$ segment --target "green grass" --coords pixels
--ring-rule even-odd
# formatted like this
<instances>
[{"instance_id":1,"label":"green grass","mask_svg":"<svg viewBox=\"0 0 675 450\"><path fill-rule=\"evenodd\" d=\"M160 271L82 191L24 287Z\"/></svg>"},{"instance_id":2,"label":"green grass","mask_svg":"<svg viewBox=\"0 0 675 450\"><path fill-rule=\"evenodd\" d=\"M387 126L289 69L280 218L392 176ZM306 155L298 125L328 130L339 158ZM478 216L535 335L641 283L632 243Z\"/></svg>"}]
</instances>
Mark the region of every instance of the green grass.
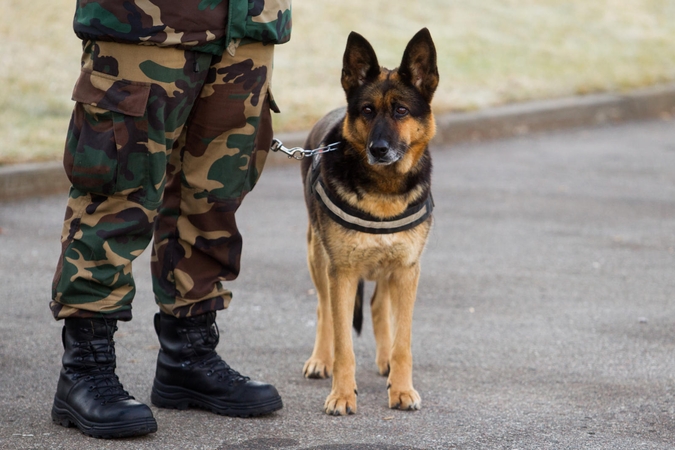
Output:
<instances>
[{"instance_id":1,"label":"green grass","mask_svg":"<svg viewBox=\"0 0 675 450\"><path fill-rule=\"evenodd\" d=\"M297 0L294 4L294 30L291 42L277 48L273 86L274 95L284 114L275 116L276 131L305 130L327 111L345 103L339 80L343 50L348 33L353 30L362 34L373 44L382 65L392 68L398 65L405 45L415 32L425 26L430 29L438 50L441 82L433 103L436 113L473 110L506 103L607 91L623 91L675 80L675 0L429 0L425 1L345 0L338 2L323 0ZM0 20L0 34L4 43L0 48L0 137L0 163L60 158L71 108L70 93L78 72L80 47L70 28L74 5L71 0L36 0L29 2L7 0L9 4Z\"/></svg>"}]
</instances>

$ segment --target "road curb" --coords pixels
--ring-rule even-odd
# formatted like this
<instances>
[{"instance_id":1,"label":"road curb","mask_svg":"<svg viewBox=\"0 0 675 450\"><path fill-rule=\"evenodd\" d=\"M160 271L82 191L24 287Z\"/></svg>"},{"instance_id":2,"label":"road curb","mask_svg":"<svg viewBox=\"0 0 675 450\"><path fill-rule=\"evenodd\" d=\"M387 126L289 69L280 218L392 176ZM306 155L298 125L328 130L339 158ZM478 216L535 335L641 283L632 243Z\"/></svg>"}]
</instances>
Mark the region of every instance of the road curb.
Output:
<instances>
[{"instance_id":1,"label":"road curb","mask_svg":"<svg viewBox=\"0 0 675 450\"><path fill-rule=\"evenodd\" d=\"M454 113L436 116L437 134L433 142L437 147L466 142L502 138L530 133L577 127L596 126L608 123L675 116L675 84L666 84L624 93L605 93L513 104L468 113ZM61 162L47 162L11 165L0 167L0 201L65 192L70 185L64 173ZM282 133L276 136L288 147L303 146L307 132ZM272 153L268 159L268 166L295 163L284 155Z\"/></svg>"}]
</instances>

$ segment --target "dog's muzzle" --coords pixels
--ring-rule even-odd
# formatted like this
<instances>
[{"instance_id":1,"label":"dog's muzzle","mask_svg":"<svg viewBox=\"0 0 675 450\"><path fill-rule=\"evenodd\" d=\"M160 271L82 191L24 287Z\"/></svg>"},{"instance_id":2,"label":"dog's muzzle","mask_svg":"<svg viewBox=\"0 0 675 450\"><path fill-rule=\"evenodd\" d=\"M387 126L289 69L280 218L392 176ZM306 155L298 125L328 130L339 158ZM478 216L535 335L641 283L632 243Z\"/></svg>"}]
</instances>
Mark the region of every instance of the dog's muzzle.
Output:
<instances>
[{"instance_id":1,"label":"dog's muzzle","mask_svg":"<svg viewBox=\"0 0 675 450\"><path fill-rule=\"evenodd\" d=\"M371 141L367 148L368 162L372 165L389 165L399 160L402 156L396 150L391 147L387 141L381 139L379 140Z\"/></svg>"}]
</instances>

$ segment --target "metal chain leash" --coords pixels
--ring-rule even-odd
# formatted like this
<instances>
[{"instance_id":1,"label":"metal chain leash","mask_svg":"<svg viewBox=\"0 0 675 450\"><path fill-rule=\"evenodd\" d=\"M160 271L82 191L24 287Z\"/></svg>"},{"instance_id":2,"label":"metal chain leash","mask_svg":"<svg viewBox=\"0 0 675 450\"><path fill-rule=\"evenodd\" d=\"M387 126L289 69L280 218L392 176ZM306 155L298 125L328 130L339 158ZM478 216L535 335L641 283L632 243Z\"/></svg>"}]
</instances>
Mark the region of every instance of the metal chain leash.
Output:
<instances>
[{"instance_id":1,"label":"metal chain leash","mask_svg":"<svg viewBox=\"0 0 675 450\"><path fill-rule=\"evenodd\" d=\"M310 157L316 154L320 154L336 150L341 142L336 142L323 147L311 150L307 150L300 147L295 147L290 149L285 147L281 141L275 138L274 137L270 150L275 152L280 151L285 154L290 158L293 158L297 160L301 160L306 157Z\"/></svg>"}]
</instances>

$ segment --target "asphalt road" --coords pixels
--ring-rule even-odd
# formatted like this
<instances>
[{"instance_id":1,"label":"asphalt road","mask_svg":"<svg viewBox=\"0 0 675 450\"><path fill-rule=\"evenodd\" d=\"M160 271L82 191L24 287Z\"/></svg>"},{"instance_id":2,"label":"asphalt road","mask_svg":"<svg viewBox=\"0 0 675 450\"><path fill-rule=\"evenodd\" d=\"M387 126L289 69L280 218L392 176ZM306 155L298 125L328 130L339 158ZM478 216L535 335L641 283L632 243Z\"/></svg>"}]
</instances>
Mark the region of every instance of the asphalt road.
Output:
<instances>
[{"instance_id":1,"label":"asphalt road","mask_svg":"<svg viewBox=\"0 0 675 450\"><path fill-rule=\"evenodd\" d=\"M385 379L376 374L372 329L367 315L363 335L355 340L360 412L350 417L328 417L321 409L331 381L302 379L301 369L312 348L315 322L315 300L305 261L305 218L298 163L269 169L242 208L238 219L245 239L242 275L231 286L236 295L229 309L218 316L221 335L220 354L239 371L277 386L286 404L281 412L259 419L232 419L197 410L183 411L153 409L159 425L157 434L119 441L96 440L53 424L49 414L61 361L60 324L52 320L48 308L51 279L59 250L59 236L65 200L62 195L0 204L0 308L0 448L258 449L673 449L675 440L675 121L653 121L520 137L498 141L434 148L435 225L424 258L413 328L414 382L424 401L420 412L388 410ZM122 324L117 335L118 373L130 393L148 404L158 345L152 327L153 304L146 251L134 267L138 288L133 321Z\"/></svg>"}]
</instances>

